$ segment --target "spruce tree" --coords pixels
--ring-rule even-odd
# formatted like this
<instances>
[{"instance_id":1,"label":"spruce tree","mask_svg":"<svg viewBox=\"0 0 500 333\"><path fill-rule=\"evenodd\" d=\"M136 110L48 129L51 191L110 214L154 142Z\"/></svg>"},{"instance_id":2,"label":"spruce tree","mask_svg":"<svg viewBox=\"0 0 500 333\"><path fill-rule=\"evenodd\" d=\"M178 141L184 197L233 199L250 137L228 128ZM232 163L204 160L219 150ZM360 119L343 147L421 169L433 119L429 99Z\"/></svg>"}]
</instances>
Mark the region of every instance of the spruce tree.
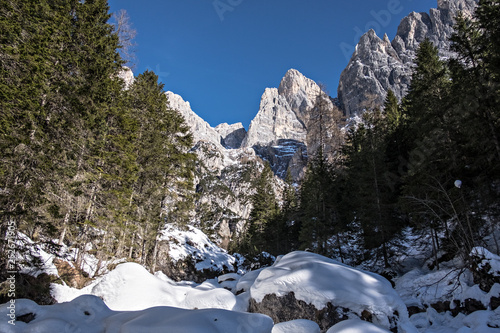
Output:
<instances>
[{"instance_id":1,"label":"spruce tree","mask_svg":"<svg viewBox=\"0 0 500 333\"><path fill-rule=\"evenodd\" d=\"M154 255L158 231L167 223L187 224L189 218L188 214L192 204L194 161L194 155L188 152L192 145L192 137L181 115L168 107L168 101L164 91L164 85L158 81L158 76L149 70L138 76L128 92L130 105L137 128L135 139L135 157L138 168L137 177L132 187L131 203L135 211L132 216L137 223L132 227L137 230L136 236L128 245L130 254L135 253L142 263L153 265L154 258L148 258L149 254Z\"/></svg>"},{"instance_id":2,"label":"spruce tree","mask_svg":"<svg viewBox=\"0 0 500 333\"><path fill-rule=\"evenodd\" d=\"M334 235L336 235L343 230L343 226L340 221L339 216L335 182L335 172L332 164L325 159L321 147L317 154L309 163L307 171L301 185L300 192L299 214L300 224L300 234L299 238L302 250L308 248L316 252L324 255L328 254L330 250L328 241Z\"/></svg>"},{"instance_id":3,"label":"spruce tree","mask_svg":"<svg viewBox=\"0 0 500 333\"><path fill-rule=\"evenodd\" d=\"M256 191L251 198L252 209L250 215L248 228L243 243L243 250L249 254L254 256L264 251L268 251L269 247L270 235L267 235L267 231L273 228L278 216L279 209L273 186L273 173L269 164L265 163L264 167L260 175L256 180L254 184Z\"/></svg>"}]
</instances>

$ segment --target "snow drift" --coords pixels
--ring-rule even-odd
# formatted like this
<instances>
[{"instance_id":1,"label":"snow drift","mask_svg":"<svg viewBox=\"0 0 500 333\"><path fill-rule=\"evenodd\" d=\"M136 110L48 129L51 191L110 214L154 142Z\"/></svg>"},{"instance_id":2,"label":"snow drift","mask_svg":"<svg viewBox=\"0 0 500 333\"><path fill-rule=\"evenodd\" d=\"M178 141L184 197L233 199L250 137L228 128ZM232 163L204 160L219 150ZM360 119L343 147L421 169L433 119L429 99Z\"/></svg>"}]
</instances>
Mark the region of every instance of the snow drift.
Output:
<instances>
[{"instance_id":1,"label":"snow drift","mask_svg":"<svg viewBox=\"0 0 500 333\"><path fill-rule=\"evenodd\" d=\"M274 324L269 317L259 314L253 314L217 309L188 310L170 307L156 307L140 311L120 312L110 310L100 298L90 295L83 295L70 302L46 306L40 306L30 300L22 299L16 301L16 316L23 318L28 322L16 321L14 326L5 320L0 321L0 332L5 333L36 332L74 332L97 333L154 333L158 332L195 333L226 333L243 332L270 333ZM5 319L9 313L8 304L0 305L0 316Z\"/></svg>"}]
</instances>

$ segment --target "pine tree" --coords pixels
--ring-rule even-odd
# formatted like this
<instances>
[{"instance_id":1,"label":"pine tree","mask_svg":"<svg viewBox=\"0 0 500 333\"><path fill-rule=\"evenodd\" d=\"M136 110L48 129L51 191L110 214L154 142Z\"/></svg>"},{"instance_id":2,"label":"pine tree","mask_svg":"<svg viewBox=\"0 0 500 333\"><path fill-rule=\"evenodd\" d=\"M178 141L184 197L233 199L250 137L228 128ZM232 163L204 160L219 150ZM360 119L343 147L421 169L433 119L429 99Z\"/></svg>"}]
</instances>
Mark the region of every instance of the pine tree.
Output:
<instances>
[{"instance_id":1,"label":"pine tree","mask_svg":"<svg viewBox=\"0 0 500 333\"><path fill-rule=\"evenodd\" d=\"M275 217L270 220L266 225L264 233L264 237L266 241L266 251L274 255L279 255L288 253L299 248L299 236L300 226L297 220L298 204L297 191L293 182L291 173L288 171L285 180L285 186L282 195L282 205L276 213Z\"/></svg>"}]
</instances>

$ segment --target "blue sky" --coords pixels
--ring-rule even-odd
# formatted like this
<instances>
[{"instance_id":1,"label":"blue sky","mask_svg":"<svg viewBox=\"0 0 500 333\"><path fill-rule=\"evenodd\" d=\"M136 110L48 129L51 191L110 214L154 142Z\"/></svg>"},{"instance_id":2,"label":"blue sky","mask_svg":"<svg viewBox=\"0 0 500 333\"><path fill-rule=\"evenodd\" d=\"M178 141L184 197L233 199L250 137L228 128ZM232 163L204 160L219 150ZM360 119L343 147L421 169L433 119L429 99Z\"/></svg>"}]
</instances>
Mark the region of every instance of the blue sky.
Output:
<instances>
[{"instance_id":1,"label":"blue sky","mask_svg":"<svg viewBox=\"0 0 500 333\"><path fill-rule=\"evenodd\" d=\"M382 37L385 32L392 39L402 18L412 11L426 11L437 6L437 0L346 0L342 1L324 0L109 0L111 12L125 8L137 33L135 75L150 68L158 74L166 89L178 94L191 103L192 109L213 126L223 122L231 123L242 122L246 129L258 110L261 96L266 87L276 87L288 69L295 68L310 78L325 85L331 96L335 97L340 75L347 63L361 34L372 28Z\"/></svg>"}]
</instances>

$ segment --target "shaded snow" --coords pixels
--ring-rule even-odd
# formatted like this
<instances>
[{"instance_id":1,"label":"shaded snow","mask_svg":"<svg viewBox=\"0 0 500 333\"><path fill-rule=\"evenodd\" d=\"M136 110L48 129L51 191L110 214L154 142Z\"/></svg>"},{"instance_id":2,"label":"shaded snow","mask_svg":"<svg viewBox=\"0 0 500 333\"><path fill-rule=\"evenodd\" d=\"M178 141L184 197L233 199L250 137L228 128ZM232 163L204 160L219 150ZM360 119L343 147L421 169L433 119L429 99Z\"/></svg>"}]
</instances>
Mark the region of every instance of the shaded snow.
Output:
<instances>
[{"instance_id":1,"label":"shaded snow","mask_svg":"<svg viewBox=\"0 0 500 333\"><path fill-rule=\"evenodd\" d=\"M141 311L111 311L102 300L95 296L86 295L81 296L70 302L46 306L40 306L29 300L16 300L16 314L20 316L31 313L36 317L29 323L17 321L15 325L9 324L7 320L0 320L0 332L5 333L38 332L61 332L110 333L129 332L154 333L158 332L195 333L226 333L243 332L270 333L273 326L272 318L259 314L253 314L216 309L189 310L170 307L156 307ZM9 309L6 304L0 306L0 317L8 318Z\"/></svg>"},{"instance_id":2,"label":"shaded snow","mask_svg":"<svg viewBox=\"0 0 500 333\"><path fill-rule=\"evenodd\" d=\"M350 320L346 320L339 323L330 328L326 333L390 333L390 331L384 329L374 325L368 322L357 319L352 319Z\"/></svg>"}]
</instances>

